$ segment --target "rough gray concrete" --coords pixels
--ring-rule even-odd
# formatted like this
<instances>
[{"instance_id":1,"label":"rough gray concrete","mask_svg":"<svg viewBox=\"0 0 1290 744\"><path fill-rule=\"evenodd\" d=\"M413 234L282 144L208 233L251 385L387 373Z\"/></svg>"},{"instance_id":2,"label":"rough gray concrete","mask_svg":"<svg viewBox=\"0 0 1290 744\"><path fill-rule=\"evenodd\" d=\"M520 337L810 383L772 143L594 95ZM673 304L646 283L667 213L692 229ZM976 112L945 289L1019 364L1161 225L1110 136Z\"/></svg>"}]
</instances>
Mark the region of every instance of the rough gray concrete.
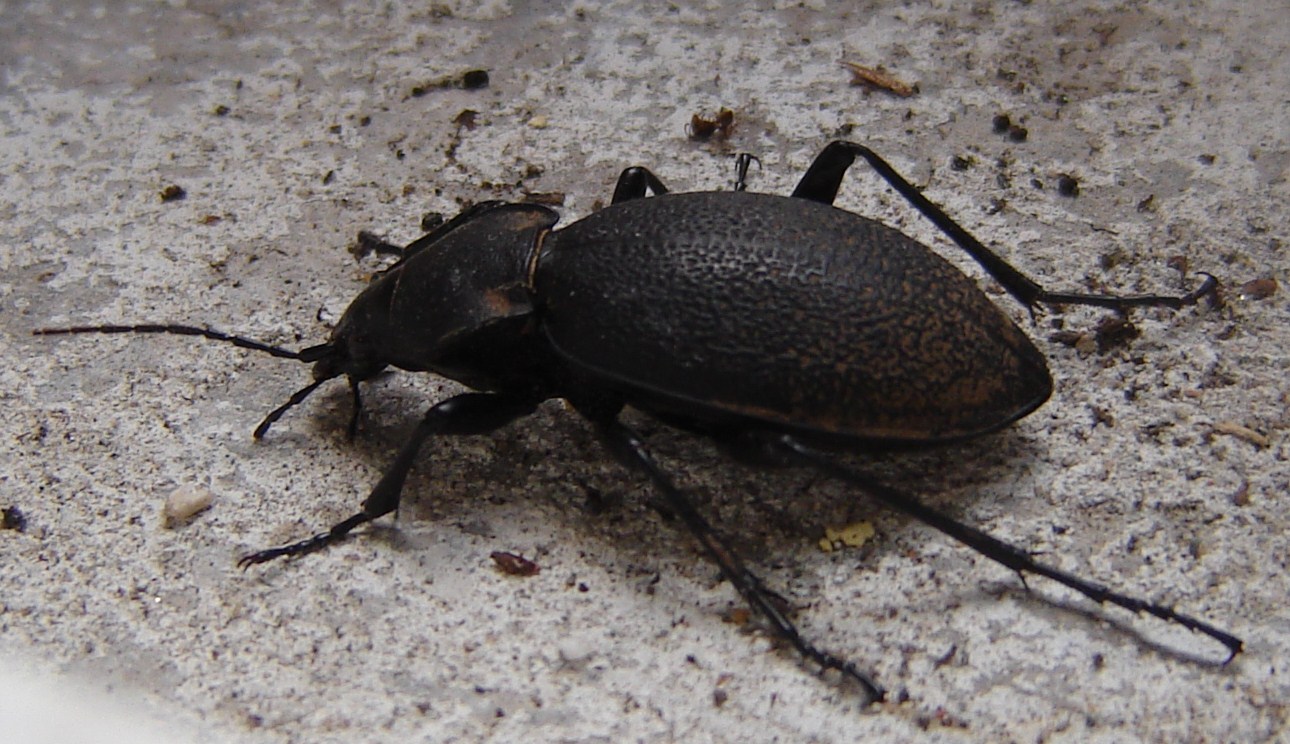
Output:
<instances>
[{"instance_id":1,"label":"rough gray concrete","mask_svg":"<svg viewBox=\"0 0 1290 744\"><path fill-rule=\"evenodd\" d=\"M1287 736L1287 348L1287 138L1290 43L1283 2L1057 3L755 4L210 2L0 2L0 391L0 505L23 511L27 529L0 532L0 638L5 654L52 689L28 726L70 724L68 690L107 689L118 706L204 741L1265 741ZM306 535L353 511L427 402L457 388L431 376L397 375L369 386L362 437L347 443L348 394L338 382L292 412L258 445L249 430L309 377L303 366L218 345L161 337L31 338L36 326L145 320L197 322L292 347L317 343L378 264L346 252L360 227L410 241L424 212L454 213L464 202L562 191L567 220L605 203L621 167L646 163L676 190L728 188L736 150L760 156L752 188L786 194L818 149L839 135L870 144L1018 267L1056 288L1176 292L1206 270L1223 279L1226 307L1133 313L1140 337L1100 351L1047 340L1057 331L1091 332L1107 312L1026 313L991 289L1050 353L1058 389L1047 407L996 438L939 453L857 456L855 463L1060 566L1207 619L1247 639L1246 653L1224 669L1216 645L1156 621L1100 608L1038 579L1027 595L1012 575L927 529L876 510L854 493L803 473L751 473L691 439L644 422L663 461L787 598L808 637L870 670L893 694L867 711L853 690L819 677L739 617L740 602L687 538L649 508L650 490L603 458L586 428L557 405L492 437L439 443L424 454L399 518L318 556L238 572L238 554ZM944 249L946 243L870 174L857 167L839 201ZM881 66L920 89L909 99L851 86L839 59ZM173 530L160 526L165 496L198 485L214 492L214 506ZM865 548L823 554L816 545L824 528L869 519L879 534ZM687 141L691 115L734 109L737 129L726 143ZM493 550L518 551L542 564L537 578L505 577L488 560ZM474 67L491 72L483 91L434 87ZM991 131L1000 112L1029 130L1024 142ZM1283 289L1260 300L1243 283L1267 277ZM1078 197L1057 193L1061 173L1078 178ZM173 183L188 197L164 203L158 193ZM478 111L473 129L454 122L464 109ZM39 691L18 675L5 688Z\"/></svg>"}]
</instances>

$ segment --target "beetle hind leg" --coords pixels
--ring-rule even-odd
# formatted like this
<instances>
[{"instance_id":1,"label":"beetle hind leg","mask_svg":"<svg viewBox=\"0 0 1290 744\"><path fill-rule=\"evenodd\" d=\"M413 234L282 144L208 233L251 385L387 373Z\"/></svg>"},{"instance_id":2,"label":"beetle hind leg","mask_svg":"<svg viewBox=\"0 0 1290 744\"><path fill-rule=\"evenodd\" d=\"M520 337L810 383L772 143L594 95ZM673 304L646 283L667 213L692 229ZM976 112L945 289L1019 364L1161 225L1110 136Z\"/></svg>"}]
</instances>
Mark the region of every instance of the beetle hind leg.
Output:
<instances>
[{"instance_id":1,"label":"beetle hind leg","mask_svg":"<svg viewBox=\"0 0 1290 744\"><path fill-rule=\"evenodd\" d=\"M1206 635L1222 644L1229 654L1223 665L1229 662L1244 648L1242 640L1205 622L1178 612L1171 608L1119 593L1095 583L1035 561L1028 552L1000 540L937 511L909 495L888 487L858 472L839 464L831 457L787 435L781 435L766 442L784 456L825 475L855 486L885 506L913 517L1023 576L1028 573L1046 577L1072 589L1101 604L1110 603L1138 614L1144 613Z\"/></svg>"},{"instance_id":2,"label":"beetle hind leg","mask_svg":"<svg viewBox=\"0 0 1290 744\"><path fill-rule=\"evenodd\" d=\"M1175 309L1194 304L1203 297L1213 295L1217 287L1217 279L1207 274L1199 287L1183 295L1118 295L1050 292L1018 270L981 242L944 212L942 208L928 199L889 164L869 148L853 142L833 141L818 155L797 185L792 196L828 204L833 204L845 174L857 157L864 159L888 184L978 263L1014 297L1029 309L1040 303L1053 305L1076 304L1121 309L1146 306L1161 306Z\"/></svg>"},{"instance_id":3,"label":"beetle hind leg","mask_svg":"<svg viewBox=\"0 0 1290 744\"><path fill-rule=\"evenodd\" d=\"M657 491L661 493L669 510L679 517L746 602L769 622L776 634L788 642L804 657L814 662L824 669L833 669L854 680L861 686L870 702L882 701L885 691L852 663L820 649L805 640L775 600L779 597L766 588L760 578L748 569L735 551L697 510L686 495L673 484L669 476L655 463L638 434L611 417L594 419L603 442L619 462L648 476Z\"/></svg>"}]
</instances>

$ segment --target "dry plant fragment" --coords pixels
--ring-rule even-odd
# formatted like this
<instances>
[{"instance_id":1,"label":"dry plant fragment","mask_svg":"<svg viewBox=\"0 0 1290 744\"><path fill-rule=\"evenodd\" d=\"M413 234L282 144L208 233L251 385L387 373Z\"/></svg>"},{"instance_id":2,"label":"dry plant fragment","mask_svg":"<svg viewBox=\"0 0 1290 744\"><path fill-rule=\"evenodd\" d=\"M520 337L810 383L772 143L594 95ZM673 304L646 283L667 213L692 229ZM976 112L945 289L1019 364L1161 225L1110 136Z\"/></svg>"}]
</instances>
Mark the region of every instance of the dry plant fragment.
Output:
<instances>
[{"instance_id":1,"label":"dry plant fragment","mask_svg":"<svg viewBox=\"0 0 1290 744\"><path fill-rule=\"evenodd\" d=\"M881 66L874 68L843 60L841 64L852 72L852 85L863 86L887 91L901 97L911 97L919 92L918 85L906 83L889 74Z\"/></svg>"}]
</instances>

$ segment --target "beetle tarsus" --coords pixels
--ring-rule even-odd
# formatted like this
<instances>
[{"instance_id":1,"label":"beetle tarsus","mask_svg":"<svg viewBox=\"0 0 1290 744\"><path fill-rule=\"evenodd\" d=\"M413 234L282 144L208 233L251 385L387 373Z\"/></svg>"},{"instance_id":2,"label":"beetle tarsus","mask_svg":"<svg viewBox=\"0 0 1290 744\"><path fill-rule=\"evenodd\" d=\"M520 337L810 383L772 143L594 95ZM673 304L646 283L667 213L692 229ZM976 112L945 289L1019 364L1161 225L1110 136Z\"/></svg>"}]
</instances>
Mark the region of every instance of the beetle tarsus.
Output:
<instances>
[{"instance_id":1,"label":"beetle tarsus","mask_svg":"<svg viewBox=\"0 0 1290 744\"><path fill-rule=\"evenodd\" d=\"M1201 272L1203 279L1200 285L1191 291L1181 296L1162 295L1135 295L1125 296L1094 294L1058 293L1043 291L1033 299L1035 303L1059 305L1064 304L1076 304L1103 307L1121 310L1133 307L1143 307L1158 306L1177 309L1196 304L1202 297L1211 296L1217 291L1218 281L1213 275Z\"/></svg>"},{"instance_id":2,"label":"beetle tarsus","mask_svg":"<svg viewBox=\"0 0 1290 744\"><path fill-rule=\"evenodd\" d=\"M237 566L242 569L261 564L283 557L302 555L320 550L342 539L356 527L372 520L371 516L365 513L358 513L328 530L301 541L283 546L260 551L246 555L239 559Z\"/></svg>"}]
</instances>

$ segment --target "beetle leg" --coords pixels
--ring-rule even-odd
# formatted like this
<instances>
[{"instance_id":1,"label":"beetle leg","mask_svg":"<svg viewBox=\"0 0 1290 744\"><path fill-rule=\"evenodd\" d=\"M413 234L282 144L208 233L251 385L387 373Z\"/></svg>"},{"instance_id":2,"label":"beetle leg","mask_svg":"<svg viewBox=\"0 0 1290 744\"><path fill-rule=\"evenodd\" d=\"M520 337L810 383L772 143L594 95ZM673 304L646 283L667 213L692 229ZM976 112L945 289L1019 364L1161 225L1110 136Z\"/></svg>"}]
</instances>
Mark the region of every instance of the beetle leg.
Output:
<instances>
[{"instance_id":1,"label":"beetle leg","mask_svg":"<svg viewBox=\"0 0 1290 744\"><path fill-rule=\"evenodd\" d=\"M348 440L353 441L356 437L359 425L361 412L361 395L359 387L359 380L349 376L348 380L351 391L352 399L352 408L351 417L347 429L347 436Z\"/></svg>"},{"instance_id":2,"label":"beetle leg","mask_svg":"<svg viewBox=\"0 0 1290 744\"><path fill-rule=\"evenodd\" d=\"M533 402L501 395L481 393L464 393L439 403L431 407L365 501L362 510L326 531L299 542L246 555L237 564L243 568L285 556L304 554L318 550L338 541L355 528L391 512L398 507L405 480L421 447L428 438L434 435L475 435L489 433L520 417L530 414L536 407Z\"/></svg>"},{"instance_id":3,"label":"beetle leg","mask_svg":"<svg viewBox=\"0 0 1290 744\"><path fill-rule=\"evenodd\" d=\"M389 242L375 234L366 230L360 230L356 236L357 250L352 251L357 256L362 257L374 253L378 255L390 255L402 257L404 251L403 247Z\"/></svg>"},{"instance_id":4,"label":"beetle leg","mask_svg":"<svg viewBox=\"0 0 1290 744\"><path fill-rule=\"evenodd\" d=\"M976 261L1016 299L1030 309L1037 303L1052 304L1080 304L1120 309L1139 306L1163 306L1176 309L1196 303L1200 298L1213 293L1218 285L1216 279L1207 274L1199 287L1181 296L1153 295L1117 296L1113 295L1049 292L984 245L905 179L888 163L867 147L852 142L833 141L819 154L797 185L792 196L829 204L834 201L843 177L857 156L861 157L894 189Z\"/></svg>"},{"instance_id":5,"label":"beetle leg","mask_svg":"<svg viewBox=\"0 0 1290 744\"><path fill-rule=\"evenodd\" d=\"M750 164L756 162L760 169L761 163L757 157L749 153L738 153L736 157L736 179L734 183L734 191L745 191L747 175Z\"/></svg>"},{"instance_id":6,"label":"beetle leg","mask_svg":"<svg viewBox=\"0 0 1290 744\"><path fill-rule=\"evenodd\" d=\"M1244 648L1242 640L1213 626L1164 606L1115 592L1103 586L1037 562L1025 551L957 521L910 496L890 488L858 472L840 465L827 455L802 443L789 435L781 435L772 440L785 455L830 477L852 484L888 507L908 515L967 545L981 554L1021 574L1030 573L1046 577L1072 589L1101 604L1109 602L1135 613L1146 613L1211 637L1226 647L1229 654L1224 664L1229 662Z\"/></svg>"},{"instance_id":7,"label":"beetle leg","mask_svg":"<svg viewBox=\"0 0 1290 744\"><path fill-rule=\"evenodd\" d=\"M642 198L646 196L647 189L658 195L664 194L669 191L656 176L646 168L639 166L634 166L626 169L621 173L615 188L611 203L615 204L626 201Z\"/></svg>"},{"instance_id":8,"label":"beetle leg","mask_svg":"<svg viewBox=\"0 0 1290 744\"><path fill-rule=\"evenodd\" d=\"M774 599L776 595L765 588L762 581L748 569L735 551L697 510L686 495L674 485L668 475L655 463L638 434L613 418L602 418L596 421L602 441L619 462L648 476L653 485L663 496L667 507L679 517L746 602L770 623L776 634L788 641L800 654L826 669L835 669L859 683L871 702L883 700L884 690L850 662L817 648L805 640Z\"/></svg>"}]
</instances>

